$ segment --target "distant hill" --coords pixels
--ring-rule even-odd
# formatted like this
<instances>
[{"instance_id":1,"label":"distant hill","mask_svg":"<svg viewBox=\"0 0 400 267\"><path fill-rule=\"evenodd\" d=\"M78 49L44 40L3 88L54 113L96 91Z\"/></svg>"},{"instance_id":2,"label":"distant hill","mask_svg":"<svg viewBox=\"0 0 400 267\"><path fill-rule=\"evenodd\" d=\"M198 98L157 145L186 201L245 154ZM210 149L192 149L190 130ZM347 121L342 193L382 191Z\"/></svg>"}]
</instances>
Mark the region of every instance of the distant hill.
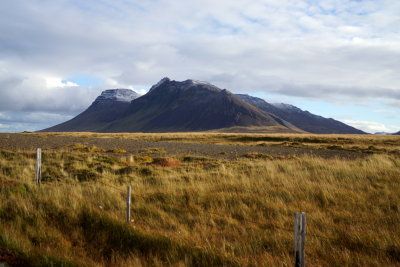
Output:
<instances>
[{"instance_id":1,"label":"distant hill","mask_svg":"<svg viewBox=\"0 0 400 267\"><path fill-rule=\"evenodd\" d=\"M395 135L400 135L400 130L399 132L392 134Z\"/></svg>"},{"instance_id":2,"label":"distant hill","mask_svg":"<svg viewBox=\"0 0 400 267\"><path fill-rule=\"evenodd\" d=\"M239 126L244 127L280 127L283 132L301 132L289 123L246 102L237 96L224 89L223 90L209 83L192 80L180 82L164 78L150 89L146 95L137 98L137 94L132 91L131 95L123 90L128 97L121 101L113 96L123 92L116 89L118 91L103 92L87 110L71 120L42 131L82 131L105 132L164 132L187 131L202 131ZM132 96L132 102L126 100L130 100L129 96Z\"/></svg>"},{"instance_id":3,"label":"distant hill","mask_svg":"<svg viewBox=\"0 0 400 267\"><path fill-rule=\"evenodd\" d=\"M271 104L260 98L255 97L244 94L237 94L238 97L251 104L290 123L295 126L307 132L319 134L366 134L364 132L334 119L330 118L325 118L300 109L292 105L281 103L277 103Z\"/></svg>"},{"instance_id":4,"label":"distant hill","mask_svg":"<svg viewBox=\"0 0 400 267\"><path fill-rule=\"evenodd\" d=\"M375 132L374 135L389 135L392 133L384 132Z\"/></svg>"}]
</instances>

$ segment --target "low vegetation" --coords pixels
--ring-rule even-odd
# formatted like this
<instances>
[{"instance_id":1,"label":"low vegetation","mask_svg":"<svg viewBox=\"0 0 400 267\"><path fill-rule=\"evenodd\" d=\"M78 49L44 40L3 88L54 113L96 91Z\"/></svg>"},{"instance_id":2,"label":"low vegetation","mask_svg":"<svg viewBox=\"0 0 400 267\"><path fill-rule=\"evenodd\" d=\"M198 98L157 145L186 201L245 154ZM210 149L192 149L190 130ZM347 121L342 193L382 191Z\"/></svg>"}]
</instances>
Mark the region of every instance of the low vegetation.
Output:
<instances>
[{"instance_id":1,"label":"low vegetation","mask_svg":"<svg viewBox=\"0 0 400 267\"><path fill-rule=\"evenodd\" d=\"M254 134L232 133L199 132L187 133L132 133L112 133L104 134L83 132L81 133L25 133L28 135L35 135L44 138L55 136L69 136L89 138L110 138L136 140L163 141L174 142L199 143L218 144L249 145L257 145L266 146L273 145L310 147L320 149L334 149L367 152L379 152L400 154L400 137L393 135L339 135L293 134Z\"/></svg>"},{"instance_id":2,"label":"low vegetation","mask_svg":"<svg viewBox=\"0 0 400 267\"><path fill-rule=\"evenodd\" d=\"M179 141L229 143L244 145L311 145L325 149L346 149L350 146L375 146L367 156L353 159L323 158L308 156L288 156L274 157L268 154L250 153L244 157L232 160L193 155L167 155L166 151L153 148L138 154L127 153L121 148L114 151L78 144L60 149L43 151L43 182L39 187L34 183L35 150L0 150L0 261L21 266L262 266L286 266L292 264L293 238L293 212L307 211L306 262L313 266L395 266L400 265L400 167L400 155L389 151L398 149L399 138L389 137L383 138L351 136L266 135L179 134L175 135L113 134L87 134L92 137L137 138L163 138L173 142ZM126 188L128 184L132 186L132 222L125 223L125 208Z\"/></svg>"}]
</instances>

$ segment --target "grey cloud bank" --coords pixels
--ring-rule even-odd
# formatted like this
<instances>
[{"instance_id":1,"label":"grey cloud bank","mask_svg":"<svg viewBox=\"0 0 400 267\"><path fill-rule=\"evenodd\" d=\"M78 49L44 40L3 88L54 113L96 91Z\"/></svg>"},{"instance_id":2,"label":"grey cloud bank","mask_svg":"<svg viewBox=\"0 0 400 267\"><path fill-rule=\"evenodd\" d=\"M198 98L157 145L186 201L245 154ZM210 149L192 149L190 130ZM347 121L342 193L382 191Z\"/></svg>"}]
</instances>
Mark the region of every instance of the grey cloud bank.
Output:
<instances>
[{"instance_id":1,"label":"grey cloud bank","mask_svg":"<svg viewBox=\"0 0 400 267\"><path fill-rule=\"evenodd\" d=\"M399 109L400 95L400 1L369 1L327 0L320 3L305 1L242 0L200 1L167 0L151 1L83 1L49 0L39 1L5 0L0 5L0 111L9 115L8 121L0 119L0 124L12 130L22 113L37 116L42 114L45 121L39 123L32 120L29 130L38 129L43 125L48 126L86 108L103 89L121 87L139 89L148 88L162 77L167 76L179 80L190 78L205 80L235 92L270 93L291 97L356 104L361 101L372 106L379 102L386 109ZM95 86L64 83L60 82L77 76L97 77L105 82Z\"/></svg>"}]
</instances>

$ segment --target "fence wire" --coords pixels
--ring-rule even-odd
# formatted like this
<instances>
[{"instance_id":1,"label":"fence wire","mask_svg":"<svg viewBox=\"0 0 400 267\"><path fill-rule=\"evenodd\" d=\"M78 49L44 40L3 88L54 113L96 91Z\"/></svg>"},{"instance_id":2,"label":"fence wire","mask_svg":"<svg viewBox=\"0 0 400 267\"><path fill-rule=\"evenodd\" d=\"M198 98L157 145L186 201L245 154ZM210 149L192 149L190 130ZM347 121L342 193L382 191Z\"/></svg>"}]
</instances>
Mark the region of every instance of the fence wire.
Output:
<instances>
[{"instance_id":1,"label":"fence wire","mask_svg":"<svg viewBox=\"0 0 400 267\"><path fill-rule=\"evenodd\" d=\"M336 238L327 237L312 233L311 234L308 226L306 236L307 237L311 237L331 242L336 242L341 241ZM120 193L126 194L127 191L110 184L103 182L99 180L93 183L85 183L92 185L98 183ZM231 216L228 216L225 214L203 210L201 212L208 214L230 219L237 220L237 219ZM290 229L278 226L272 224L268 224L267 228L272 229L285 231L293 234L293 229ZM362 247L377 251L381 251L387 253L389 249L385 249L377 247L367 245L364 243L362 243ZM244 218L241 218L240 220L260 226L262 222L252 220ZM389 246L395 249L397 252L397 246ZM63 183L57 183L57 185L68 185ZM51 183L45 182L41 184L49 184ZM73 186L77 184L68 184ZM138 197L137 195L134 197ZM363 230L367 230L366 228Z\"/></svg>"},{"instance_id":2,"label":"fence wire","mask_svg":"<svg viewBox=\"0 0 400 267\"><path fill-rule=\"evenodd\" d=\"M315 238L331 242L336 242L340 241L336 238L334 238L318 235L319 234L310 233L309 228L308 226L306 236ZM285 231L290 233L293 234L293 228L290 229L270 224L266 225L263 225L267 227L267 228L272 229ZM203 210L201 212L211 215L219 216L224 218L238 220L234 218L234 217L219 213ZM100 181L96 181L99 183L121 193L126 193L126 190L123 190L112 185ZM363 243L362 246L369 249L379 251L386 252L389 250L381 248L367 245ZM259 225L263 224L262 222L241 218L240 220L257 225L259 226ZM137 197L139 196L134 196Z\"/></svg>"}]
</instances>

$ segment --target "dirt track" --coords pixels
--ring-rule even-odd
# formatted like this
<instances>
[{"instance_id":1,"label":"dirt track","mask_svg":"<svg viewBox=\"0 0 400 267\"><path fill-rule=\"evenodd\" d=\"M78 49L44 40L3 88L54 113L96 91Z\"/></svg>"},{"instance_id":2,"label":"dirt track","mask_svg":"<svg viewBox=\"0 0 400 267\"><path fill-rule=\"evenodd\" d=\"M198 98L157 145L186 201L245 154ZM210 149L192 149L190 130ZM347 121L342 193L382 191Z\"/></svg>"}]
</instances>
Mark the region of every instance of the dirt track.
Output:
<instances>
[{"instance_id":1,"label":"dirt track","mask_svg":"<svg viewBox=\"0 0 400 267\"><path fill-rule=\"evenodd\" d=\"M33 150L39 147L43 149L59 149L77 143L89 145L94 145L108 150L117 149L124 149L130 153L136 154L140 153L144 150L151 148L156 148L163 149L170 155L175 155L188 154L231 159L244 156L249 153L261 153L274 156L285 155L310 155L327 158L335 157L352 159L353 158L363 157L365 154L354 152L335 150L322 150L307 148L299 148L280 146L255 146L233 145L222 145L195 143L185 143L158 141L151 141L107 138L92 138L59 136L52 136L44 138L33 135L21 134L0 133L0 149L13 150Z\"/></svg>"}]
</instances>

